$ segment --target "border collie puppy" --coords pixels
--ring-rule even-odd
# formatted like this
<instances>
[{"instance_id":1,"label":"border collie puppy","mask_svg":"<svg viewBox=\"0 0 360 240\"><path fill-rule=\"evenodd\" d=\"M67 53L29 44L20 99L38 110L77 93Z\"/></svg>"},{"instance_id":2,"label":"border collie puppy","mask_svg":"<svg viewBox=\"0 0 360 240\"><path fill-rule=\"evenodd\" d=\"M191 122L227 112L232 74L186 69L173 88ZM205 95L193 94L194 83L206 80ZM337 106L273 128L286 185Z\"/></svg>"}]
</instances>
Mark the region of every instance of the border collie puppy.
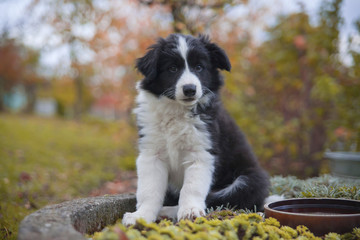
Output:
<instances>
[{"instance_id":1,"label":"border collie puppy","mask_svg":"<svg viewBox=\"0 0 360 240\"><path fill-rule=\"evenodd\" d=\"M134 111L137 116L139 132L139 155L137 159L138 188L136 193L137 203L137 210L132 213L126 213L123 218L123 224L128 225L133 224L141 217L147 221L155 221L158 216L165 216L181 219L191 219L204 215L206 208L227 205L240 209L257 207L262 210L264 201L268 194L269 181L267 173L261 168L243 134L224 108L220 100L219 91L224 82L219 70L230 71L231 65L225 52L205 36L194 37L189 35L173 34L164 39L159 39L157 43L151 46L145 56L137 60L137 68L145 77L138 85L137 107Z\"/></svg>"}]
</instances>

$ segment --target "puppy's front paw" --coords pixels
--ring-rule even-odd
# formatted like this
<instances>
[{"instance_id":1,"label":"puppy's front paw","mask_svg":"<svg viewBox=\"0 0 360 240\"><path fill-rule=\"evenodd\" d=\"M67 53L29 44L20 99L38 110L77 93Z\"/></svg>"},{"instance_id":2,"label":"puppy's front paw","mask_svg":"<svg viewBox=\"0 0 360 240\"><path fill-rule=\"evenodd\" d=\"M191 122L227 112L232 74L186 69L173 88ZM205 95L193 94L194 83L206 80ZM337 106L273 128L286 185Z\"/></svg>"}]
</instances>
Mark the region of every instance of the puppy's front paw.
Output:
<instances>
[{"instance_id":1,"label":"puppy's front paw","mask_svg":"<svg viewBox=\"0 0 360 240\"><path fill-rule=\"evenodd\" d=\"M125 213L122 220L122 224L126 226L132 225L136 223L137 218L135 212L133 213L126 212L128 213Z\"/></svg>"},{"instance_id":2,"label":"puppy's front paw","mask_svg":"<svg viewBox=\"0 0 360 240\"><path fill-rule=\"evenodd\" d=\"M190 207L188 208L181 208L179 209L177 217L178 217L178 221L182 219L196 220L195 219L195 218L203 216L205 216L205 212L204 209L196 207Z\"/></svg>"},{"instance_id":3,"label":"puppy's front paw","mask_svg":"<svg viewBox=\"0 0 360 240\"><path fill-rule=\"evenodd\" d=\"M141 218L148 222L153 222L155 220L155 216L153 216L150 214L143 214L136 211L137 212L129 213L130 212L125 213L122 220L122 224L126 226L133 225L135 224L137 220Z\"/></svg>"}]
</instances>

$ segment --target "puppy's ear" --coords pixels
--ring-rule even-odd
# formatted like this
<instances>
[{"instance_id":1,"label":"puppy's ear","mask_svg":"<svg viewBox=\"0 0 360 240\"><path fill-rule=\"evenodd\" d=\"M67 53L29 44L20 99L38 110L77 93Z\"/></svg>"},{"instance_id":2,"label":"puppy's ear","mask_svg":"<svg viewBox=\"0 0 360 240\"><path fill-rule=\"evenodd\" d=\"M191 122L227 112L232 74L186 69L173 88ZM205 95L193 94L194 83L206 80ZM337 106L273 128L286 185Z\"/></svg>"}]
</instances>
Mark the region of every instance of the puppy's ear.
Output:
<instances>
[{"instance_id":1,"label":"puppy's ear","mask_svg":"<svg viewBox=\"0 0 360 240\"><path fill-rule=\"evenodd\" d=\"M231 64L224 50L214 43L211 43L210 38L206 35L199 35L199 40L204 44L210 55L211 61L215 67L220 69L223 70L230 71L231 69Z\"/></svg>"},{"instance_id":2,"label":"puppy's ear","mask_svg":"<svg viewBox=\"0 0 360 240\"><path fill-rule=\"evenodd\" d=\"M152 45L148 48L148 52L142 58L138 58L136 61L136 67L145 77L142 82L149 82L154 79L157 75L157 69L159 54L160 50L161 38L156 44Z\"/></svg>"}]
</instances>

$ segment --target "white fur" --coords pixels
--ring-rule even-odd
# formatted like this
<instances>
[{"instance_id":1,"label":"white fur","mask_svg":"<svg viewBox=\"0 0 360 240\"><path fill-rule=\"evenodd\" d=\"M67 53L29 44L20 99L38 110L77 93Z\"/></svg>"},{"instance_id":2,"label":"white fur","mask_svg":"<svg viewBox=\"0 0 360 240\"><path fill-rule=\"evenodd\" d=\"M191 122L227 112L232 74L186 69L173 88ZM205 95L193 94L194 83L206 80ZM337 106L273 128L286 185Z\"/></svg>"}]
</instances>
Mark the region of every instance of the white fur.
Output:
<instances>
[{"instance_id":1,"label":"white fur","mask_svg":"<svg viewBox=\"0 0 360 240\"><path fill-rule=\"evenodd\" d=\"M138 124L142 127L139 134L144 136L139 141L139 149L140 153L137 162L138 179L137 202L137 211L133 213L126 213L123 219L123 223L127 225L134 224L138 218L143 218L148 221L154 221L160 212L168 184L172 187L180 191L179 208L177 215L177 219L192 218L204 215L205 206L205 200L211 185L214 161L213 157L207 150L211 148L210 136L206 129L205 123L197 116L193 115L188 107L180 104L176 101L163 97L158 98L142 89L138 89L139 93L137 99L138 106L134 111L137 115Z\"/></svg>"},{"instance_id":2,"label":"white fur","mask_svg":"<svg viewBox=\"0 0 360 240\"><path fill-rule=\"evenodd\" d=\"M181 104L186 105L194 105L197 101L197 100L201 98L202 94L202 87L200 81L197 76L190 71L187 61L187 57L188 47L185 38L181 37L179 37L179 44L177 49L180 53L185 62L185 67L184 71L182 75L179 79L175 87L175 99L179 101ZM194 100L189 102L187 101L181 101L186 98L188 98L184 95L183 90L183 86L187 84L194 84L196 87L196 93L194 97Z\"/></svg>"},{"instance_id":3,"label":"white fur","mask_svg":"<svg viewBox=\"0 0 360 240\"><path fill-rule=\"evenodd\" d=\"M175 87L175 97L181 104L188 105L194 105L202 95L202 89L201 84L198 78L190 71L188 67L186 67L182 75L177 83ZM194 98L194 100L189 102L181 100L188 98L184 95L183 90L183 86L187 84L194 84L196 87L196 92Z\"/></svg>"},{"instance_id":4,"label":"white fur","mask_svg":"<svg viewBox=\"0 0 360 240\"><path fill-rule=\"evenodd\" d=\"M188 46L186 42L186 39L183 37L179 37L178 42L177 50L179 51L181 56L182 56L183 59L186 59L187 57L188 50Z\"/></svg>"},{"instance_id":5,"label":"white fur","mask_svg":"<svg viewBox=\"0 0 360 240\"><path fill-rule=\"evenodd\" d=\"M229 195L233 192L238 190L239 188L246 187L247 183L246 182L248 181L248 177L246 176L239 176L232 184L221 190L216 192L215 194L220 198L224 196Z\"/></svg>"}]
</instances>

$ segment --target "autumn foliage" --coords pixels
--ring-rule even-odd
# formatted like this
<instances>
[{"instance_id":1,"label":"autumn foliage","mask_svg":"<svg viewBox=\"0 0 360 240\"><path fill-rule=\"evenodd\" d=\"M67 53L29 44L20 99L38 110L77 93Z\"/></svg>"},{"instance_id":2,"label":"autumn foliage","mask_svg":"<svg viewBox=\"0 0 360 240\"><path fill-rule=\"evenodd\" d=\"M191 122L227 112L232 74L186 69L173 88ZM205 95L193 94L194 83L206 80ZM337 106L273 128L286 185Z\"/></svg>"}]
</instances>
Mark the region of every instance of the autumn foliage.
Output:
<instances>
[{"instance_id":1,"label":"autumn foliage","mask_svg":"<svg viewBox=\"0 0 360 240\"><path fill-rule=\"evenodd\" d=\"M67 67L60 62L51 75L42 73L39 59L45 49L32 49L24 45L21 37L14 39L5 34L1 36L0 53L0 110L4 111L1 97L17 85L24 85L29 99L27 108L29 113L37 97L44 95L53 97L57 102L59 114L81 120L95 101L104 96L113 96L120 117L127 120L130 128L135 128L131 112L134 102L136 80L141 78L134 67L134 63L158 37L164 37L173 31L188 34L205 33L226 50L233 66L231 73L227 74L223 97L226 107L247 135L261 161L271 173L294 174L301 176L313 176L324 170L323 152L338 141L335 130L340 127L350 134L347 138L349 148L360 149L359 71L359 52L351 48L349 53L353 60L353 65L345 65L339 58L339 30L343 21L340 15L341 0L325 1L319 8L317 24L312 23L303 7L299 12L278 17L276 23L266 29L266 38L260 41L254 38L253 28L265 23L266 8L249 9L244 15L231 12L239 6L246 8L249 1L218 0L214 1L132 0L123 1L67 0L55 1L37 0L28 5L29 11L34 11L39 7L46 10L39 20L51 29L53 40L48 43L48 48L67 46L69 57Z\"/></svg>"}]
</instances>

